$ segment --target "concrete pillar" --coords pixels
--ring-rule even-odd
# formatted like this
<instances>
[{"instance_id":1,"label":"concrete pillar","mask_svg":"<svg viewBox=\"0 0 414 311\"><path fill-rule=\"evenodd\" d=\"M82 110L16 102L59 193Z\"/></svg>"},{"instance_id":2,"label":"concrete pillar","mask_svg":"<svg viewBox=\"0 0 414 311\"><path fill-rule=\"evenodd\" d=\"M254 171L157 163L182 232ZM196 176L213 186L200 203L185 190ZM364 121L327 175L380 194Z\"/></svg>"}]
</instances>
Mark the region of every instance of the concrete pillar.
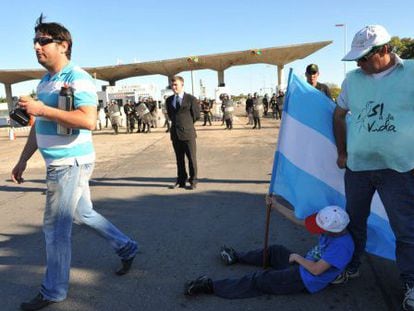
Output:
<instances>
[{"instance_id":1,"label":"concrete pillar","mask_svg":"<svg viewBox=\"0 0 414 311\"><path fill-rule=\"evenodd\" d=\"M116 81L114 80L110 80L108 81L110 86L115 86L116 85Z\"/></svg>"},{"instance_id":2,"label":"concrete pillar","mask_svg":"<svg viewBox=\"0 0 414 311\"><path fill-rule=\"evenodd\" d=\"M8 104L8 108L9 112L13 109L12 96L12 91L11 84L5 84L5 86L6 100Z\"/></svg>"},{"instance_id":3,"label":"concrete pillar","mask_svg":"<svg viewBox=\"0 0 414 311\"><path fill-rule=\"evenodd\" d=\"M284 70L284 65L278 65L277 68L277 78L278 76L277 85L277 90L281 90L282 87L284 87L284 75L283 68Z\"/></svg>"},{"instance_id":4,"label":"concrete pillar","mask_svg":"<svg viewBox=\"0 0 414 311\"><path fill-rule=\"evenodd\" d=\"M192 93L191 93L194 97L194 70L191 70L191 85Z\"/></svg>"},{"instance_id":5,"label":"concrete pillar","mask_svg":"<svg viewBox=\"0 0 414 311\"><path fill-rule=\"evenodd\" d=\"M225 85L224 78L224 70L220 70L216 73L218 73L218 84L219 88L220 86L224 86Z\"/></svg>"}]
</instances>

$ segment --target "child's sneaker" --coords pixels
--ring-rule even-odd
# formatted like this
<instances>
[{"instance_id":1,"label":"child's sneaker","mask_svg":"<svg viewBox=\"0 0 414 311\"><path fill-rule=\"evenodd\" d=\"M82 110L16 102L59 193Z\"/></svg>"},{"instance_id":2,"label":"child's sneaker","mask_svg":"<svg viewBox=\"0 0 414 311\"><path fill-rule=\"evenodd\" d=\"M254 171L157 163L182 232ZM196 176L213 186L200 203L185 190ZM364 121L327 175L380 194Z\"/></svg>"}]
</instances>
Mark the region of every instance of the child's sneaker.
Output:
<instances>
[{"instance_id":1,"label":"child's sneaker","mask_svg":"<svg viewBox=\"0 0 414 311\"><path fill-rule=\"evenodd\" d=\"M204 275L192 281L186 283L185 286L184 290L184 294L188 296L193 296L204 293L205 294L212 294L213 292L212 280L206 276Z\"/></svg>"},{"instance_id":2,"label":"child's sneaker","mask_svg":"<svg viewBox=\"0 0 414 311\"><path fill-rule=\"evenodd\" d=\"M349 279L351 279L356 278L360 276L360 273L358 268L353 269L351 268L346 268L345 271L344 271L336 277L337 278L330 283L335 285L340 284L346 283Z\"/></svg>"},{"instance_id":3,"label":"child's sneaker","mask_svg":"<svg viewBox=\"0 0 414 311\"><path fill-rule=\"evenodd\" d=\"M237 257L236 253L234 249L230 247L223 246L220 250L220 256L223 262L227 265L231 265L237 262Z\"/></svg>"}]
</instances>

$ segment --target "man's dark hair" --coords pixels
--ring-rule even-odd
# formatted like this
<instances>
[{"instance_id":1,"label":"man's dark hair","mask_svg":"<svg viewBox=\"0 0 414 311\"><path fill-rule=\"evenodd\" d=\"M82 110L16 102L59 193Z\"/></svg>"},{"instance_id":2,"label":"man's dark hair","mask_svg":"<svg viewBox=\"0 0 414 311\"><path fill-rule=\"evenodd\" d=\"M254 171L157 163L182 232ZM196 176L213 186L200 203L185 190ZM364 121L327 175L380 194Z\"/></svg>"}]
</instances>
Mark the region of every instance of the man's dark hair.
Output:
<instances>
[{"instance_id":1,"label":"man's dark hair","mask_svg":"<svg viewBox=\"0 0 414 311\"><path fill-rule=\"evenodd\" d=\"M72 38L70 32L62 25L58 23L45 23L44 20L45 18L42 13L36 22L35 29L34 27L35 32L39 32L43 34L51 36L52 38L57 40L66 41L68 44L68 48L66 52L66 55L69 60L71 59L72 42Z\"/></svg>"}]
</instances>

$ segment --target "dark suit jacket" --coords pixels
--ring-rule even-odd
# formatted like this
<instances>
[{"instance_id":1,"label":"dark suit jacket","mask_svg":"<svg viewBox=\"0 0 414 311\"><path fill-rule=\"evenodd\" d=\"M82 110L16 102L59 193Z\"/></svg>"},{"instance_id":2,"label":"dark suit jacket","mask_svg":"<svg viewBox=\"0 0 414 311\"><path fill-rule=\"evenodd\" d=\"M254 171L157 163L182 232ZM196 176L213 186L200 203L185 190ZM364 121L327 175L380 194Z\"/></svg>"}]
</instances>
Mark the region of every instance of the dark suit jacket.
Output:
<instances>
[{"instance_id":1,"label":"dark suit jacket","mask_svg":"<svg viewBox=\"0 0 414 311\"><path fill-rule=\"evenodd\" d=\"M200 118L200 109L198 101L195 97L189 94L185 93L180 106L181 107L177 110L173 107L174 95L171 96L166 99L167 113L171 121L171 125L170 134L172 140L186 140L195 139L196 133L194 126L194 122Z\"/></svg>"}]
</instances>

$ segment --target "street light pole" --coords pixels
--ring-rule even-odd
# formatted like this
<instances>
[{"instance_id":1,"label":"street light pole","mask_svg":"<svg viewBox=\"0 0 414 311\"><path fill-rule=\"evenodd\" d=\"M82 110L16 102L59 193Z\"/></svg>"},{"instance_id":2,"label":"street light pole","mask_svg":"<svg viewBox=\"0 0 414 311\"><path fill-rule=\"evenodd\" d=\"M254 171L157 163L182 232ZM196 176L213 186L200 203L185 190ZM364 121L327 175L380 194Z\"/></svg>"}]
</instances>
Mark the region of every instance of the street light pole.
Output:
<instances>
[{"instance_id":1,"label":"street light pole","mask_svg":"<svg viewBox=\"0 0 414 311\"><path fill-rule=\"evenodd\" d=\"M192 94L194 97L194 74L192 69L191 71L191 82Z\"/></svg>"},{"instance_id":2,"label":"street light pole","mask_svg":"<svg viewBox=\"0 0 414 311\"><path fill-rule=\"evenodd\" d=\"M334 26L339 27L343 27L344 29L344 55L346 55L347 49L347 28L346 24L337 24ZM343 62L344 66L344 79L346 75L346 61Z\"/></svg>"}]
</instances>

